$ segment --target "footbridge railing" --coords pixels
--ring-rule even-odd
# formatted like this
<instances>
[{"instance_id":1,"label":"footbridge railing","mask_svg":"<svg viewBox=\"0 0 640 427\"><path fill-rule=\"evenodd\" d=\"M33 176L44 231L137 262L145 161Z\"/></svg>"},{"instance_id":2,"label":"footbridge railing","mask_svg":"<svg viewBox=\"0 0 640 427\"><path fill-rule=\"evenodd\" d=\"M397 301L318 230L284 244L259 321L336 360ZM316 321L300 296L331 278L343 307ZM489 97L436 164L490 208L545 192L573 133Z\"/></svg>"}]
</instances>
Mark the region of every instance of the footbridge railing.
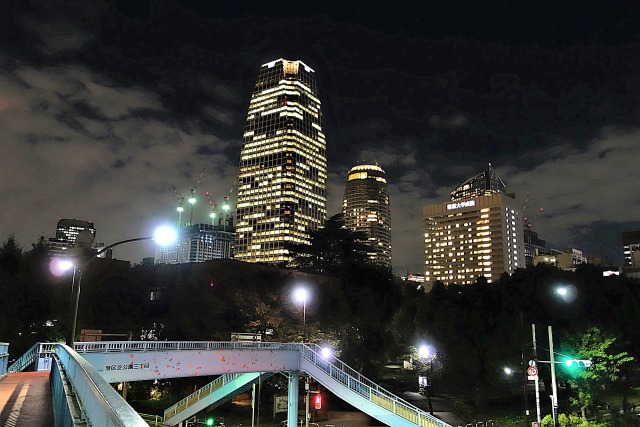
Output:
<instances>
[{"instance_id":1,"label":"footbridge railing","mask_svg":"<svg viewBox=\"0 0 640 427\"><path fill-rule=\"evenodd\" d=\"M225 374L221 375L213 381L209 383L165 410L164 413L164 419L170 418L209 395L234 379L243 374L239 373L234 373L232 374Z\"/></svg>"},{"instance_id":2,"label":"footbridge railing","mask_svg":"<svg viewBox=\"0 0 640 427\"><path fill-rule=\"evenodd\" d=\"M9 366L7 372L19 372L23 371L32 364L36 363L41 358L45 359L49 362L55 343L43 343L39 342L35 344L19 358ZM46 368L37 366L35 367L34 371L45 370L49 370L51 366L48 362Z\"/></svg>"},{"instance_id":3,"label":"footbridge railing","mask_svg":"<svg viewBox=\"0 0 640 427\"><path fill-rule=\"evenodd\" d=\"M313 344L305 344L301 349L301 356L333 380L350 391L367 400L372 404L382 408L412 423L422 427L451 427L449 424L426 412L406 401L398 397L362 375L335 357L324 357L320 346ZM308 373L319 381L323 381L315 370ZM325 381L324 386L331 389L333 384L329 381ZM333 392L340 392L334 388ZM300 369L304 369L303 364Z\"/></svg>"}]
</instances>

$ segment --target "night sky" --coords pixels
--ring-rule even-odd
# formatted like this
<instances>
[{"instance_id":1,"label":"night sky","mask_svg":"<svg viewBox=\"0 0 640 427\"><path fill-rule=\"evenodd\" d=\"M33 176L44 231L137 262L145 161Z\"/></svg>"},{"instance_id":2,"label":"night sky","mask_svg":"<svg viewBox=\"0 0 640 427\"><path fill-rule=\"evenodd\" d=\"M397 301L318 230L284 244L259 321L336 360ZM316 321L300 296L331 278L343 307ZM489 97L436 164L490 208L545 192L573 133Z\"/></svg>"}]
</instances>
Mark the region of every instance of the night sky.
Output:
<instances>
[{"instance_id":1,"label":"night sky","mask_svg":"<svg viewBox=\"0 0 640 427\"><path fill-rule=\"evenodd\" d=\"M266 2L260 10L249 10L248 3L218 5L215 1L0 1L0 238L3 244L12 233L25 250L41 236L52 237L59 218L91 220L97 228L96 241L107 243L150 235L158 224L177 221L175 188L185 198L205 170L197 189L199 200L193 212L193 222L209 222L206 190L219 205L227 194L235 204L234 188L248 103L260 64L276 59L302 60L316 71L321 87L328 158L328 217L340 211L347 171L359 161L378 162L387 173L392 213L392 252L394 273L423 271L422 207L445 201L454 187L492 164L508 188L522 200L524 214L533 219L533 229L554 248L572 247L621 262L620 231L639 229L640 168L640 3L626 0L593 4L494 2L492 7L480 2L427 3L418 10L410 3L394 2L366 9ZM133 243L114 250L114 257L138 262L153 254L152 243ZM191 215L187 206L182 220Z\"/></svg>"}]
</instances>

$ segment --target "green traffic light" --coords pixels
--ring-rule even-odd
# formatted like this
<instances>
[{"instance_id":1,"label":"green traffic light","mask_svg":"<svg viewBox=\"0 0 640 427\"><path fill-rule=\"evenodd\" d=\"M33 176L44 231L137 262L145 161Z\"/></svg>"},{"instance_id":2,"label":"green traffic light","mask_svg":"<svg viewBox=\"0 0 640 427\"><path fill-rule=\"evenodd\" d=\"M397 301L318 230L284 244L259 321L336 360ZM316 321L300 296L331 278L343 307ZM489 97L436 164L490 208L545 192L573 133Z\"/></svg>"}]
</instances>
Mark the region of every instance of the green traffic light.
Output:
<instances>
[{"instance_id":1,"label":"green traffic light","mask_svg":"<svg viewBox=\"0 0 640 427\"><path fill-rule=\"evenodd\" d=\"M214 424L214 418L208 418L206 421L207 426L213 426Z\"/></svg>"}]
</instances>

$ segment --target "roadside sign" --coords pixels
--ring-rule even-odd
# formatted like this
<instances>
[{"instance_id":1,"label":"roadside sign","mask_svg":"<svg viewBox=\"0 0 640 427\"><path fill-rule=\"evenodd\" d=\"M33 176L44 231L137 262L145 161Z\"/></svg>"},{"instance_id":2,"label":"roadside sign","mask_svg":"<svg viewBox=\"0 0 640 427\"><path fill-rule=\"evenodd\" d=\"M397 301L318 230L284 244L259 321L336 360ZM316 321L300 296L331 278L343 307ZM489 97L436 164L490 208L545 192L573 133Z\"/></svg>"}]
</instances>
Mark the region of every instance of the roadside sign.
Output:
<instances>
[{"instance_id":1,"label":"roadside sign","mask_svg":"<svg viewBox=\"0 0 640 427\"><path fill-rule=\"evenodd\" d=\"M527 372L528 376L535 376L538 374L538 370L537 367L533 366L531 366L527 368Z\"/></svg>"}]
</instances>

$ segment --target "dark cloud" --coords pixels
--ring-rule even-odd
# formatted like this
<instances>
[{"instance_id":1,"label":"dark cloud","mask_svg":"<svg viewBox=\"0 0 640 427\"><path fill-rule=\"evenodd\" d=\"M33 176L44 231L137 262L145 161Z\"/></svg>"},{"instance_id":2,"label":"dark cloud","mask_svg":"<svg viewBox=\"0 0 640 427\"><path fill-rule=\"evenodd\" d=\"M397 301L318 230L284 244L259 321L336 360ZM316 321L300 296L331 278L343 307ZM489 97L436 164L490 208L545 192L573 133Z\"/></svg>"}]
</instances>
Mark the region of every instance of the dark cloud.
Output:
<instances>
[{"instance_id":1,"label":"dark cloud","mask_svg":"<svg viewBox=\"0 0 640 427\"><path fill-rule=\"evenodd\" d=\"M405 7L386 8L384 13L368 7L346 14L335 8L305 10L301 4L288 10L255 9L233 4L211 6L211 2L35 1L8 2L0 19L0 123L2 129L0 199L6 208L0 215L3 234L13 233L27 246L43 231L52 236L58 217L80 218L95 222L99 239L108 243L149 233L158 220L177 220L175 193L187 193L205 168L201 189L219 200L233 193L246 111L259 65L277 58L302 59L316 71L321 84L329 169L328 215L339 212L347 172L358 160L377 161L387 173L391 197L394 267L400 272L422 270L422 206L446 200L451 189L492 163L510 191L529 199L529 209L545 208L534 226L541 237L557 247L572 246L620 259L619 231L640 226L629 213L637 211L638 175L629 160L640 156L640 40L636 24L640 10L634 2L623 1L603 7L589 4L576 9L558 5L515 6L505 2L495 6L458 2L430 6L430 13L408 13ZM138 246L115 255L137 261L149 253ZM208 206L203 199L193 212L197 220L207 221Z\"/></svg>"}]
</instances>

